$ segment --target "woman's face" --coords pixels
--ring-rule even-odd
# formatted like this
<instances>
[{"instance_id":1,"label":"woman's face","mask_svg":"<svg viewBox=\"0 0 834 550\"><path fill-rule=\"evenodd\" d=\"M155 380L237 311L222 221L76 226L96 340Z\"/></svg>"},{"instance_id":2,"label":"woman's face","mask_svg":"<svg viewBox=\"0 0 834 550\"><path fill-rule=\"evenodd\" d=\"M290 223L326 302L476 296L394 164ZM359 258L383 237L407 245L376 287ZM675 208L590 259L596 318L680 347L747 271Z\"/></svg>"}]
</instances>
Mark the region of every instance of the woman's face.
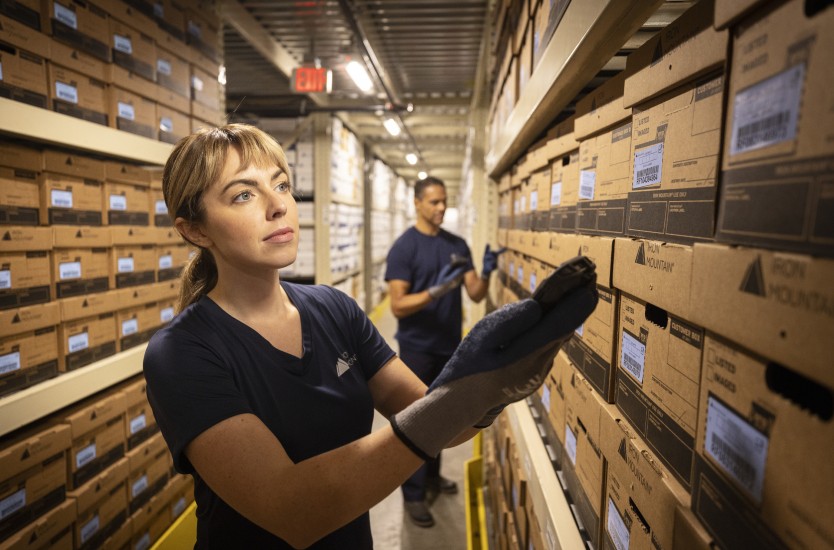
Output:
<instances>
[{"instance_id":1,"label":"woman's face","mask_svg":"<svg viewBox=\"0 0 834 550\"><path fill-rule=\"evenodd\" d=\"M222 273L221 263L235 270L264 270L273 271L287 266L295 261L298 247L298 214L288 175L277 165L262 167L250 166L242 168L240 155L236 148L230 147L225 167L219 180L203 194L204 220L200 225L200 230L210 242L209 246Z\"/></svg>"}]
</instances>

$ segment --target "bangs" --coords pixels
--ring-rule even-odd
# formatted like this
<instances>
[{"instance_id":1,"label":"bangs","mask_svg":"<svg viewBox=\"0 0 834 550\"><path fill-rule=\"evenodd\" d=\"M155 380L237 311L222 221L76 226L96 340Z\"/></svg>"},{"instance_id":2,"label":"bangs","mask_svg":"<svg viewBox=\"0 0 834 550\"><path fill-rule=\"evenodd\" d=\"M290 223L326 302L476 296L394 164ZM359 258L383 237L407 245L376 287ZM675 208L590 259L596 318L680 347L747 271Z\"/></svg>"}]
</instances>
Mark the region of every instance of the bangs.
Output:
<instances>
[{"instance_id":1,"label":"bangs","mask_svg":"<svg viewBox=\"0 0 834 550\"><path fill-rule=\"evenodd\" d=\"M289 169L285 154L279 144L270 136L257 128L246 127L238 131L229 132L230 143L237 147L240 154L242 167L245 168L251 165L261 168L277 164L289 177Z\"/></svg>"}]
</instances>

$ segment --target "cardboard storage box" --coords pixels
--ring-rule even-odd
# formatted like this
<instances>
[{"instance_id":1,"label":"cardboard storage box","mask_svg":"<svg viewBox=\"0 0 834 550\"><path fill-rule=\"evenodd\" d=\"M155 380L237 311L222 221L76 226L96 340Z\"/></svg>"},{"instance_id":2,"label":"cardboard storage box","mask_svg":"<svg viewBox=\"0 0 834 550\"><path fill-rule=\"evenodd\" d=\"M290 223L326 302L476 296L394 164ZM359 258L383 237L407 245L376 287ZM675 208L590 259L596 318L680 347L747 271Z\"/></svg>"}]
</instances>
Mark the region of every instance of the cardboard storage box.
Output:
<instances>
[{"instance_id":1,"label":"cardboard storage box","mask_svg":"<svg viewBox=\"0 0 834 550\"><path fill-rule=\"evenodd\" d=\"M116 86L110 86L109 113L111 127L153 139L157 138L156 121L156 102Z\"/></svg>"},{"instance_id":2,"label":"cardboard storage box","mask_svg":"<svg viewBox=\"0 0 834 550\"><path fill-rule=\"evenodd\" d=\"M156 243L159 235L158 228L147 226L121 225L108 227L111 233L112 244L114 247L143 245Z\"/></svg>"},{"instance_id":3,"label":"cardboard storage box","mask_svg":"<svg viewBox=\"0 0 834 550\"><path fill-rule=\"evenodd\" d=\"M124 23L112 17L108 20L110 24L110 36L109 44L112 50L113 64L119 66L152 82L156 82L156 46L152 37L142 33L129 23Z\"/></svg>"},{"instance_id":4,"label":"cardboard storage box","mask_svg":"<svg viewBox=\"0 0 834 550\"><path fill-rule=\"evenodd\" d=\"M190 134L190 120L189 116L169 107L160 104L157 106L158 132L158 139L164 142L173 144ZM189 105L186 102L186 111Z\"/></svg>"},{"instance_id":5,"label":"cardboard storage box","mask_svg":"<svg viewBox=\"0 0 834 550\"><path fill-rule=\"evenodd\" d=\"M169 50L158 46L157 51L156 67L157 71L157 81L161 87L170 91L186 99L190 98L190 68L187 60L181 57L183 50ZM177 104L170 107L178 108ZM176 51L182 52L177 55Z\"/></svg>"},{"instance_id":6,"label":"cardboard storage box","mask_svg":"<svg viewBox=\"0 0 834 550\"><path fill-rule=\"evenodd\" d=\"M160 321L159 310L154 303L144 305L118 311L116 315L116 324L118 332L119 344L118 351L123 351L149 341L151 337L156 331L161 323Z\"/></svg>"},{"instance_id":7,"label":"cardboard storage box","mask_svg":"<svg viewBox=\"0 0 834 550\"><path fill-rule=\"evenodd\" d=\"M111 228L94 226L66 226L54 225L49 228L52 232L53 246L56 249L79 248L107 248L112 245Z\"/></svg>"},{"instance_id":8,"label":"cardboard storage box","mask_svg":"<svg viewBox=\"0 0 834 550\"><path fill-rule=\"evenodd\" d=\"M221 23L215 15L205 10L199 11L190 7L186 8L186 41L191 46L195 53L199 53L207 57L216 62L219 60L218 54Z\"/></svg>"},{"instance_id":9,"label":"cardboard storage box","mask_svg":"<svg viewBox=\"0 0 834 550\"><path fill-rule=\"evenodd\" d=\"M50 61L55 64L66 68L76 72L93 78L98 81L106 82L106 70L107 64L94 56L90 55L79 49L57 42L53 42L51 46L51 54Z\"/></svg>"},{"instance_id":10,"label":"cardboard storage box","mask_svg":"<svg viewBox=\"0 0 834 550\"><path fill-rule=\"evenodd\" d=\"M573 124L571 120L570 131L551 141L552 145L548 145L554 157L550 165L550 179L549 204L550 208L549 221L549 231L565 232L572 233L576 231L576 212L578 200L579 180L579 154L578 143L573 132Z\"/></svg>"},{"instance_id":11,"label":"cardboard storage box","mask_svg":"<svg viewBox=\"0 0 834 550\"><path fill-rule=\"evenodd\" d=\"M37 172L0 166L0 223L4 224L25 225L38 225L40 221L40 189L42 178Z\"/></svg>"},{"instance_id":12,"label":"cardboard storage box","mask_svg":"<svg viewBox=\"0 0 834 550\"><path fill-rule=\"evenodd\" d=\"M675 511L674 534L674 543L673 547L677 550L713 550L718 547L717 543L694 514L689 507L679 506Z\"/></svg>"},{"instance_id":13,"label":"cardboard storage box","mask_svg":"<svg viewBox=\"0 0 834 550\"><path fill-rule=\"evenodd\" d=\"M158 431L158 427L153 412L147 399L147 385L143 377L120 388L126 399L126 408L125 427L127 439L128 449L136 448L141 443Z\"/></svg>"},{"instance_id":14,"label":"cardboard storage box","mask_svg":"<svg viewBox=\"0 0 834 550\"><path fill-rule=\"evenodd\" d=\"M579 178L577 224L578 232L587 234L622 235L625 229L627 196L631 186L630 160L632 127L631 110L624 107L622 98L625 73L620 73L577 102L577 117L575 123L575 135L579 143Z\"/></svg>"},{"instance_id":15,"label":"cardboard storage box","mask_svg":"<svg viewBox=\"0 0 834 550\"><path fill-rule=\"evenodd\" d=\"M128 478L128 507L131 514L135 512L150 501L151 497L161 492L169 480L168 459L169 452L161 433L157 433L126 454L130 465L130 472Z\"/></svg>"},{"instance_id":16,"label":"cardboard storage box","mask_svg":"<svg viewBox=\"0 0 834 550\"><path fill-rule=\"evenodd\" d=\"M4 97L41 108L50 108L47 82L46 59L40 56L8 44L0 42L0 91L0 97Z\"/></svg>"},{"instance_id":17,"label":"cardboard storage box","mask_svg":"<svg viewBox=\"0 0 834 550\"><path fill-rule=\"evenodd\" d=\"M834 452L834 427L831 416L831 387L823 387L793 371L708 333L705 342L698 430L695 484L693 488L692 508L722 548L834 548L834 525L830 522L834 508L831 497L834 487L830 458Z\"/></svg>"},{"instance_id":18,"label":"cardboard storage box","mask_svg":"<svg viewBox=\"0 0 834 550\"><path fill-rule=\"evenodd\" d=\"M103 541L115 533L127 518L127 495L126 482L130 464L126 458L122 458L103 471L94 476L82 486L68 493L67 497L75 502L78 514L75 529L75 548L84 549L102 548Z\"/></svg>"},{"instance_id":19,"label":"cardboard storage box","mask_svg":"<svg viewBox=\"0 0 834 550\"><path fill-rule=\"evenodd\" d=\"M623 292L620 296L620 311L618 325L619 354L617 364L615 399L617 406L655 454L686 489L690 489L697 422L699 389L704 332L702 328L668 313L661 308Z\"/></svg>"},{"instance_id":20,"label":"cardboard storage box","mask_svg":"<svg viewBox=\"0 0 834 550\"><path fill-rule=\"evenodd\" d=\"M834 350L834 328L831 305L834 301L834 291L830 282L834 279L834 260L758 249L701 244L695 246L692 282L692 320L704 327L834 389L834 371L831 367Z\"/></svg>"},{"instance_id":21,"label":"cardboard storage box","mask_svg":"<svg viewBox=\"0 0 834 550\"><path fill-rule=\"evenodd\" d=\"M22 10L18 9L11 13L0 12L0 41L7 43L33 53L44 58L50 58L51 48L51 41L49 37L40 32L40 17L37 10L26 10L29 16L24 16L23 19L31 20L27 22L20 21L16 16L24 14ZM37 22L32 21L37 18Z\"/></svg>"},{"instance_id":22,"label":"cardboard storage box","mask_svg":"<svg viewBox=\"0 0 834 550\"><path fill-rule=\"evenodd\" d=\"M149 222L149 214L146 206L149 200L150 190L147 186L123 183L114 183L107 181L104 185L103 193L105 198L106 216L106 222L110 225L135 226L147 226Z\"/></svg>"},{"instance_id":23,"label":"cardboard storage box","mask_svg":"<svg viewBox=\"0 0 834 550\"><path fill-rule=\"evenodd\" d=\"M53 302L6 310L0 310L0 333L6 335L12 335L37 330L41 328L56 324L55 319L60 320L60 308L57 302Z\"/></svg>"},{"instance_id":24,"label":"cardboard storage box","mask_svg":"<svg viewBox=\"0 0 834 550\"><path fill-rule=\"evenodd\" d=\"M626 231L628 235L675 242L690 243L695 241L712 240L714 231L716 186L719 161L724 83L724 76L720 74L688 84L633 108L631 149L632 171L631 190L628 194L628 217Z\"/></svg>"},{"instance_id":25,"label":"cardboard storage box","mask_svg":"<svg viewBox=\"0 0 834 550\"><path fill-rule=\"evenodd\" d=\"M568 492L571 496L579 518L595 548L601 547L600 541L602 512L601 507L605 475L605 466L601 448L601 419L606 403L578 370L574 369L570 378L570 382L565 388L566 421L565 430L565 450L562 468Z\"/></svg>"},{"instance_id":26,"label":"cardboard storage box","mask_svg":"<svg viewBox=\"0 0 834 550\"><path fill-rule=\"evenodd\" d=\"M52 276L55 283L55 298L66 298L76 296L84 296L95 293L109 290L110 260L108 248L95 248L65 249L61 248L53 250L52 257Z\"/></svg>"},{"instance_id":27,"label":"cardboard storage box","mask_svg":"<svg viewBox=\"0 0 834 550\"><path fill-rule=\"evenodd\" d=\"M157 227L163 227L167 228L173 226L173 221L169 216L167 206L165 202L164 195L161 189L157 189L152 186L149 198L149 207L152 224Z\"/></svg>"},{"instance_id":28,"label":"cardboard storage box","mask_svg":"<svg viewBox=\"0 0 834 550\"><path fill-rule=\"evenodd\" d=\"M112 161L107 161L105 164L105 177L106 181L111 182L123 183L146 187L150 187L153 172L143 166L124 162Z\"/></svg>"},{"instance_id":29,"label":"cardboard storage box","mask_svg":"<svg viewBox=\"0 0 834 550\"><path fill-rule=\"evenodd\" d=\"M615 407L610 405L603 408L601 415L601 449L606 461L606 485L604 495L603 539L605 548L628 548L634 550L646 550L660 548L672 548L675 535L675 514L678 507L688 505L689 497L686 491L659 461Z\"/></svg>"},{"instance_id":30,"label":"cardboard storage box","mask_svg":"<svg viewBox=\"0 0 834 550\"><path fill-rule=\"evenodd\" d=\"M0 309L9 309L48 302L51 296L50 252L42 249L29 252L0 252Z\"/></svg>"},{"instance_id":31,"label":"cardboard storage box","mask_svg":"<svg viewBox=\"0 0 834 550\"><path fill-rule=\"evenodd\" d=\"M111 284L113 288L122 288L153 283L156 279L157 258L154 245L147 244L132 246L113 246L111 256Z\"/></svg>"},{"instance_id":32,"label":"cardboard storage box","mask_svg":"<svg viewBox=\"0 0 834 550\"><path fill-rule=\"evenodd\" d=\"M812 4L799 0L774 2L760 9L734 29L725 129L721 189L716 239L727 243L744 244L834 257L834 202L830 190L834 167L834 112L830 108L834 100L834 82L825 53L834 50L834 11L828 7L814 11Z\"/></svg>"},{"instance_id":33,"label":"cardboard storage box","mask_svg":"<svg viewBox=\"0 0 834 550\"><path fill-rule=\"evenodd\" d=\"M107 101L108 97L106 84L102 81L54 64L50 62L48 66L49 90L52 109L57 112L99 124L108 125Z\"/></svg>"},{"instance_id":34,"label":"cardboard storage box","mask_svg":"<svg viewBox=\"0 0 834 550\"><path fill-rule=\"evenodd\" d=\"M104 313L108 313L116 311L119 307L119 295L120 291L116 290L106 291L57 300L56 304L60 305L61 315L61 321L71 321L88 317L97 316Z\"/></svg>"},{"instance_id":35,"label":"cardboard storage box","mask_svg":"<svg viewBox=\"0 0 834 550\"><path fill-rule=\"evenodd\" d=\"M159 539L171 525L170 512L170 500L166 500L167 494L161 494L156 496L135 512L131 518L132 528L131 542L134 548L147 548L156 543Z\"/></svg>"},{"instance_id":36,"label":"cardboard storage box","mask_svg":"<svg viewBox=\"0 0 834 550\"><path fill-rule=\"evenodd\" d=\"M5 513L0 521L0 541L7 539L28 523L59 505L65 498L67 471L67 452L70 447L70 430L65 426L53 426L37 425L4 442L4 446L0 453L0 469L2 480L0 487L0 499L3 503Z\"/></svg>"},{"instance_id":37,"label":"cardboard storage box","mask_svg":"<svg viewBox=\"0 0 834 550\"><path fill-rule=\"evenodd\" d=\"M111 52L109 47L108 20L106 12L96 5L91 3L78 3L71 0L41 0L41 24L44 32L52 36L56 40L83 51L108 64L111 60Z\"/></svg>"},{"instance_id":38,"label":"cardboard storage box","mask_svg":"<svg viewBox=\"0 0 834 550\"><path fill-rule=\"evenodd\" d=\"M157 39L162 44L169 44L176 43L181 50L176 51L186 51L185 36L186 20L185 9L179 3L174 0L162 0L155 5L154 14L157 25L164 31Z\"/></svg>"},{"instance_id":39,"label":"cardboard storage box","mask_svg":"<svg viewBox=\"0 0 834 550\"><path fill-rule=\"evenodd\" d=\"M43 151L44 171L55 174L65 175L100 182L104 181L106 173L106 163L102 161L86 155L77 154L63 150L48 148Z\"/></svg>"},{"instance_id":40,"label":"cardboard storage box","mask_svg":"<svg viewBox=\"0 0 834 550\"><path fill-rule=\"evenodd\" d=\"M211 74L195 66L192 66L190 79L191 87L191 98L197 103L214 111L218 111L221 107L221 87L217 79L217 74Z\"/></svg>"},{"instance_id":41,"label":"cardboard storage box","mask_svg":"<svg viewBox=\"0 0 834 550\"><path fill-rule=\"evenodd\" d=\"M0 337L0 397L19 391L53 377L58 374L58 348L57 327L59 320L55 319L50 320L51 324L34 331Z\"/></svg>"},{"instance_id":42,"label":"cardboard storage box","mask_svg":"<svg viewBox=\"0 0 834 550\"><path fill-rule=\"evenodd\" d=\"M73 527L77 517L76 507L74 501L66 500L55 508L34 520L18 531L0 545L5 550L42 550L46 548L50 550L74 550L74 544Z\"/></svg>"},{"instance_id":43,"label":"cardboard storage box","mask_svg":"<svg viewBox=\"0 0 834 550\"><path fill-rule=\"evenodd\" d=\"M59 329L59 371L66 372L74 370L110 356L116 354L116 330L114 313L110 312L87 318L62 322Z\"/></svg>"},{"instance_id":44,"label":"cardboard storage box","mask_svg":"<svg viewBox=\"0 0 834 550\"><path fill-rule=\"evenodd\" d=\"M157 281L159 282L177 279L182 272L190 257L190 248L184 243L179 245L160 247L159 245L156 249L158 260Z\"/></svg>"},{"instance_id":45,"label":"cardboard storage box","mask_svg":"<svg viewBox=\"0 0 834 550\"><path fill-rule=\"evenodd\" d=\"M6 167L19 169L30 172L40 172L43 168L43 153L42 149L19 145L13 141L0 141L0 167Z\"/></svg>"}]
</instances>

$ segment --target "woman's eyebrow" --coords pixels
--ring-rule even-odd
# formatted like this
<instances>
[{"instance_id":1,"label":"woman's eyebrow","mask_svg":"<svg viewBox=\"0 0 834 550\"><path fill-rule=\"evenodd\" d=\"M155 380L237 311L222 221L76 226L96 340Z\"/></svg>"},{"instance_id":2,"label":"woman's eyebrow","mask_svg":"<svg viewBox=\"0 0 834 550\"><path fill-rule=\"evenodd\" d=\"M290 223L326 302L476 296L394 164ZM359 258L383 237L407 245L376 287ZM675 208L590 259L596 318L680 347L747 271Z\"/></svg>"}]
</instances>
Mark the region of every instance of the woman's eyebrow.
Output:
<instances>
[{"instance_id":1,"label":"woman's eyebrow","mask_svg":"<svg viewBox=\"0 0 834 550\"><path fill-rule=\"evenodd\" d=\"M220 194L225 193L228 189L237 184L241 184L246 185L252 187L257 187L257 181L247 178L240 178L229 181L222 189ZM285 174L284 170L279 168L271 177L271 180L274 180Z\"/></svg>"}]
</instances>

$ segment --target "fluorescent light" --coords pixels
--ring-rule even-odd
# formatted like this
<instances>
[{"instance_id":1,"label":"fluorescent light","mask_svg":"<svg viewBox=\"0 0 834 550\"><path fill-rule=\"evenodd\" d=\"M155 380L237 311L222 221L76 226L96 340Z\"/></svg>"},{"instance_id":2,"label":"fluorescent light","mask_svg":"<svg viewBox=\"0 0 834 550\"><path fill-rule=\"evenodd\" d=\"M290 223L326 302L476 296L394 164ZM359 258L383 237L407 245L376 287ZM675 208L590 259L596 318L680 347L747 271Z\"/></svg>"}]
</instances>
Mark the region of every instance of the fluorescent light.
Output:
<instances>
[{"instance_id":1,"label":"fluorescent light","mask_svg":"<svg viewBox=\"0 0 834 550\"><path fill-rule=\"evenodd\" d=\"M406 161L411 165L415 165L418 161L418 158L416 154L412 153L408 153L405 157Z\"/></svg>"},{"instance_id":2,"label":"fluorescent light","mask_svg":"<svg viewBox=\"0 0 834 550\"><path fill-rule=\"evenodd\" d=\"M418 179L422 180L427 178L428 176L428 175L425 171L422 171L418 172Z\"/></svg>"},{"instance_id":3,"label":"fluorescent light","mask_svg":"<svg viewBox=\"0 0 834 550\"><path fill-rule=\"evenodd\" d=\"M393 136L398 136L401 132L400 126L394 118L388 118L383 121L383 124L387 131Z\"/></svg>"},{"instance_id":4,"label":"fluorescent light","mask_svg":"<svg viewBox=\"0 0 834 550\"><path fill-rule=\"evenodd\" d=\"M363 65L356 61L350 61L346 66L346 70L358 88L364 92L369 91L373 86L370 78Z\"/></svg>"}]
</instances>

